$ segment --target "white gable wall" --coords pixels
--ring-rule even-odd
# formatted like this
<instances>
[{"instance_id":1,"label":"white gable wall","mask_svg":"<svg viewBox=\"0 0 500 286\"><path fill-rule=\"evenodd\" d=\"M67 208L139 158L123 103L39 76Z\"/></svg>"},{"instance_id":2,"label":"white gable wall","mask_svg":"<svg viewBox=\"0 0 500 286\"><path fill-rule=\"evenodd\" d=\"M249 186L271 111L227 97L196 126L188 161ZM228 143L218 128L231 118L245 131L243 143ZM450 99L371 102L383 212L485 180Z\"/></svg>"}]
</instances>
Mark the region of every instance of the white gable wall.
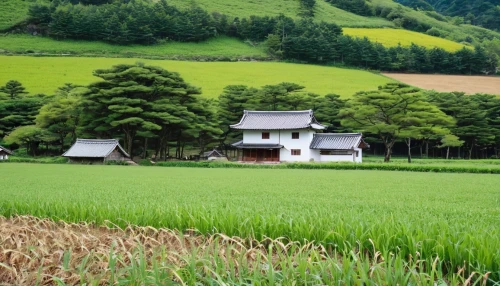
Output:
<instances>
[{"instance_id":1,"label":"white gable wall","mask_svg":"<svg viewBox=\"0 0 500 286\"><path fill-rule=\"evenodd\" d=\"M313 157L312 151L309 147L315 133L315 130L302 129L298 130L273 130L269 131L263 130L256 131L252 130L245 130L243 133L243 144L277 144L285 146L280 151L280 161L291 162L309 162L312 158L316 161L318 160ZM291 149L301 149L301 155L291 155ZM262 139L262 132L270 132L270 139ZM299 139L292 139L292 132L299 132Z\"/></svg>"}]
</instances>

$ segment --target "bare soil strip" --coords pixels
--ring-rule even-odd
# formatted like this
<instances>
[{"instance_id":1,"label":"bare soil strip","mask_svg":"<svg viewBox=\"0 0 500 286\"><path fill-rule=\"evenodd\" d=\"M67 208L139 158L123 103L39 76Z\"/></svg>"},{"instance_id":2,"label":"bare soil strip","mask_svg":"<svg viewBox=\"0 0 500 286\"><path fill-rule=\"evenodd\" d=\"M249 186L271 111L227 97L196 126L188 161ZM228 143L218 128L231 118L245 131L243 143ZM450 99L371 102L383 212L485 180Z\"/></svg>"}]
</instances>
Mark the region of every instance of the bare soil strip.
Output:
<instances>
[{"instance_id":1,"label":"bare soil strip","mask_svg":"<svg viewBox=\"0 0 500 286\"><path fill-rule=\"evenodd\" d=\"M464 92L468 94L483 93L500 95L500 77L490 76L472 76L450 75L440 75L418 74L408 74L384 73L383 75L397 80L407 84L425 89L434 90L441 92L452 92L456 91L460 92Z\"/></svg>"}]
</instances>

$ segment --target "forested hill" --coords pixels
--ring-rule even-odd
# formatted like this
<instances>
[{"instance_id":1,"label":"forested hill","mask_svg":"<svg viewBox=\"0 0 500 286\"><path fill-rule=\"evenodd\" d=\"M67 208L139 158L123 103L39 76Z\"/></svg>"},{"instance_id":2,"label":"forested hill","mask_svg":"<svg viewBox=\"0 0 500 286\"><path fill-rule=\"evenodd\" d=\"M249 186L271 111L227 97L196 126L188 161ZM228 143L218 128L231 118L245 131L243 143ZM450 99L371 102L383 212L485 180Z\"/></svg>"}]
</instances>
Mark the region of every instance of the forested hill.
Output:
<instances>
[{"instance_id":1,"label":"forested hill","mask_svg":"<svg viewBox=\"0 0 500 286\"><path fill-rule=\"evenodd\" d=\"M2 0L0 7L0 33L5 33L6 39L21 35L28 35L53 39L53 45L58 45L58 41L103 42L116 46L149 46L184 42L200 43L222 37L236 39L253 47L260 47L268 59L318 64L328 64L395 72L464 74L489 74L497 72L500 55L499 49L500 33L471 25L463 25L458 20L463 21L464 17L445 17L433 11L431 14L405 7L391 0L235 0L81 0ZM401 41L390 44L390 38L402 30L410 30L417 33L405 35L410 39L407 45L402 45ZM458 49L446 49L447 42L458 45ZM356 31L346 32L346 27L357 27ZM428 37L435 44L425 43L424 36ZM368 29L381 28L375 35ZM0 51L9 49L0 43ZM35 47L27 50L39 50Z\"/></svg>"},{"instance_id":2,"label":"forested hill","mask_svg":"<svg viewBox=\"0 0 500 286\"><path fill-rule=\"evenodd\" d=\"M436 11L447 16L457 16L465 18L463 23L481 26L490 29L500 31L500 0L397 0L397 2L410 7L428 11Z\"/></svg>"}]
</instances>

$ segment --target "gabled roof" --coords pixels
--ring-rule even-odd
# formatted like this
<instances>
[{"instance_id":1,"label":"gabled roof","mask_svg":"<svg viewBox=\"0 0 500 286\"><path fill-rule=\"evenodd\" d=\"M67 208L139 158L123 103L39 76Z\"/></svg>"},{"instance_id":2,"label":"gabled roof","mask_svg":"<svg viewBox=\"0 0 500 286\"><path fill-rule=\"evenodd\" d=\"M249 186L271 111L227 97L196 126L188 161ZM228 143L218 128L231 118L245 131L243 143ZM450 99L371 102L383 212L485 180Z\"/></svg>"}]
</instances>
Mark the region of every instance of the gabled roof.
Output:
<instances>
[{"instance_id":1,"label":"gabled roof","mask_svg":"<svg viewBox=\"0 0 500 286\"><path fill-rule=\"evenodd\" d=\"M310 145L310 149L336 150L351 150L360 146L360 145L369 146L362 138L362 133L323 133L321 134L315 134L312 141Z\"/></svg>"},{"instance_id":2,"label":"gabled roof","mask_svg":"<svg viewBox=\"0 0 500 286\"><path fill-rule=\"evenodd\" d=\"M211 150L213 151L204 152L203 157L226 157L223 154L215 149Z\"/></svg>"},{"instance_id":3,"label":"gabled roof","mask_svg":"<svg viewBox=\"0 0 500 286\"><path fill-rule=\"evenodd\" d=\"M230 125L231 129L246 130L283 130L304 129L309 128L321 130L327 128L316 121L312 110L298 111L249 111L245 110L242 119L238 124Z\"/></svg>"},{"instance_id":4,"label":"gabled roof","mask_svg":"<svg viewBox=\"0 0 500 286\"><path fill-rule=\"evenodd\" d=\"M66 152L61 156L66 157L71 157L94 158L105 158L118 147L121 153L127 157L130 157L121 146L117 139L109 139L105 140L99 139L77 139L74 145Z\"/></svg>"},{"instance_id":5,"label":"gabled roof","mask_svg":"<svg viewBox=\"0 0 500 286\"><path fill-rule=\"evenodd\" d=\"M0 146L0 151L3 151L8 154L10 155L14 154L12 153L14 152L2 146Z\"/></svg>"}]
</instances>

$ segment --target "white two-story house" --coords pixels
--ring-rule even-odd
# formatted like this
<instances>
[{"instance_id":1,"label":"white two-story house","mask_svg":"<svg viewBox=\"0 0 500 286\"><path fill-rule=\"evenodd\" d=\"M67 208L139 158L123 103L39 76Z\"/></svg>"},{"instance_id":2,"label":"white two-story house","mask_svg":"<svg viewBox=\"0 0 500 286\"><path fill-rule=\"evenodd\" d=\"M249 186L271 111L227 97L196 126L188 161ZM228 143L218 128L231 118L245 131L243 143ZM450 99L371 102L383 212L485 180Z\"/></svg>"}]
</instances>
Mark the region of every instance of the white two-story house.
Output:
<instances>
[{"instance_id":1,"label":"white two-story house","mask_svg":"<svg viewBox=\"0 0 500 286\"><path fill-rule=\"evenodd\" d=\"M239 149L238 160L244 162L339 162L362 162L362 149L369 146L362 140L362 134L356 133L317 133L327 128L315 120L312 109L303 111L245 111L240 122L230 126L233 130L243 130L243 140L232 145Z\"/></svg>"}]
</instances>

